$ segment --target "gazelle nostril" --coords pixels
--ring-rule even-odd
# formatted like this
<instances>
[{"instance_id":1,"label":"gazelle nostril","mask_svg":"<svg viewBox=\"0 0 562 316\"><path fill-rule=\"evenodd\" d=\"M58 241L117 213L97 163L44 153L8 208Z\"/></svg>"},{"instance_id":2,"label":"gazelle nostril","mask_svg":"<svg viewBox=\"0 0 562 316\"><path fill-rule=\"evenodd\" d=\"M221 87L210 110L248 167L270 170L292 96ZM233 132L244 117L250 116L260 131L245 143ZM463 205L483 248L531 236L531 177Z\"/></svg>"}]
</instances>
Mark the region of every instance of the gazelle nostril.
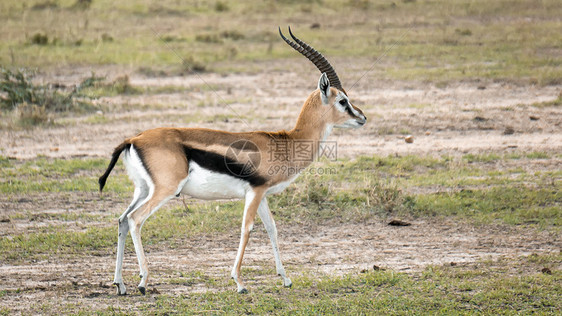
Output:
<instances>
[{"instance_id":1,"label":"gazelle nostril","mask_svg":"<svg viewBox=\"0 0 562 316\"><path fill-rule=\"evenodd\" d=\"M364 125L365 124L367 119L365 118L367 117L363 116L361 117L356 119L356 122L361 125Z\"/></svg>"}]
</instances>

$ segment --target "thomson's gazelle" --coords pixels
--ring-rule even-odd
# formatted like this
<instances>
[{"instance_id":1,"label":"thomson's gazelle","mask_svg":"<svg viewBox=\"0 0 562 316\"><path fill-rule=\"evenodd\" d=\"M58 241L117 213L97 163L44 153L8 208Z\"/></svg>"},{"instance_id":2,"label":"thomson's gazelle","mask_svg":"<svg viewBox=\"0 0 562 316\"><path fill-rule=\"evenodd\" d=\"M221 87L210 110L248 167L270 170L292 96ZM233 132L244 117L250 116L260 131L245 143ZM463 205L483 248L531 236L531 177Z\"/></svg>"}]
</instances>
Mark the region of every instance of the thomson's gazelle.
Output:
<instances>
[{"instance_id":1,"label":"thomson's gazelle","mask_svg":"<svg viewBox=\"0 0 562 316\"><path fill-rule=\"evenodd\" d=\"M366 118L360 109L351 104L333 68L320 53L294 36L289 29L293 42L280 33L283 40L314 63L322 73L318 83L318 89L311 93L304 103L295 127L288 131L270 132L260 131L237 133L200 128L158 128L145 131L121 143L113 152L111 161L105 173L99 178L100 192L121 153L127 170L135 186L133 201L119 219L117 256L114 280L118 294L126 294L122 276L122 266L126 236L130 231L138 260L141 279L138 289L144 295L149 273L140 235L142 226L146 219L172 198L181 194L201 199L213 200L220 199L245 199L240 242L231 275L237 285L238 293L247 292L240 276L240 271L242 260L256 214L262 219L272 244L277 273L282 277L284 286L291 286L291 280L287 277L280 258L277 241L277 230L267 203L267 196L284 190L298 176L290 170L304 170L318 154L318 144L327 137L333 127L358 128L365 124ZM306 141L312 144L311 159L294 159L304 147L292 145L300 141ZM286 149L290 146L293 153L285 159L269 159L271 150L279 146Z\"/></svg>"}]
</instances>

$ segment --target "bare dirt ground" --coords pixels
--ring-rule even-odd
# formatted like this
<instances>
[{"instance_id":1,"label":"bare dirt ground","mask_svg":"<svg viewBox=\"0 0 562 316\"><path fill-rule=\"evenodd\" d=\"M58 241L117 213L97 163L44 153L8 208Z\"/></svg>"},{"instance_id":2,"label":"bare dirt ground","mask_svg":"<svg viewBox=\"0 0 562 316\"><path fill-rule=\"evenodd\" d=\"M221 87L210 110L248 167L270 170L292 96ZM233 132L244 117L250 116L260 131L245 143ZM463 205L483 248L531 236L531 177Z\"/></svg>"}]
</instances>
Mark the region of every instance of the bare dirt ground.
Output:
<instances>
[{"instance_id":1,"label":"bare dirt ground","mask_svg":"<svg viewBox=\"0 0 562 316\"><path fill-rule=\"evenodd\" d=\"M528 104L555 100L561 92L561 86L537 87L503 83L467 82L450 84L442 88L422 83L388 82L365 78L347 92L355 104L364 109L369 121L364 128L352 131L335 131L331 139L338 141L338 156L406 154L436 154L461 155L466 153L520 151L543 151L560 153L562 148L562 107L535 107ZM104 112L86 117L66 117L52 127L29 130L0 129L0 155L22 159L34 158L40 155L50 157L72 157L79 156L108 157L113 148L125 138L145 129L162 126L208 127L233 131L290 129L305 98L316 86L317 74L305 69L300 72L274 70L256 74L236 74L224 76L212 73L179 77L149 78L128 72L132 86L158 87L167 86L185 87L185 91L146 95L107 97L97 100ZM420 220L407 227L391 227L382 222L338 225L293 227L278 222L282 257L290 274L299 275L303 270L315 273L341 274L368 269L375 265L401 272L416 272L429 265L450 263L467 264L481 260L560 251L561 241L548 233L514 227L494 226L477 227L462 223L427 220ZM106 253L89 257L63 256L43 261L0 265L0 290L19 291L19 295L5 295L0 305L23 312L36 303L62 304L78 303L90 306L119 305L122 298L115 297L113 286L114 253ZM171 283L168 279L200 269L213 278L227 278L236 253L238 230L228 234L206 235L188 239L177 248L148 246L151 274L150 284L163 294L177 294L211 290L204 282L188 285ZM36 214L51 212L107 212L117 217L129 202L110 199L100 202L96 193L82 193L78 195L0 197L1 213L5 215L22 208ZM261 268L264 262L273 267L272 255L266 233L260 224L252 237L245 259L245 267ZM0 236L35 230L54 223L38 214L33 221L26 219L0 224ZM140 300L135 290L137 279L130 276L137 268L133 249L127 249L124 270L128 287L134 295L123 299L129 304ZM81 69L47 76L42 80L75 84L90 71ZM251 276L246 278L251 290L270 279ZM102 223L63 223L69 229L83 229ZM560 168L560 160L545 161L549 169ZM414 135L414 144L406 144L403 139L406 134ZM109 69L105 72L112 78L123 73ZM361 73L351 73L346 79L352 83ZM280 282L275 275L270 275L274 282Z\"/></svg>"},{"instance_id":2,"label":"bare dirt ground","mask_svg":"<svg viewBox=\"0 0 562 316\"><path fill-rule=\"evenodd\" d=\"M562 91L561 86L524 86L507 83L486 83L480 82L456 83L440 88L432 84L378 81L368 77L362 79L348 91L352 101L363 109L369 120L364 128L352 131L335 130L330 139L338 141L338 154L342 157L373 154L439 153L448 154L515 149L522 151L538 150L559 152L562 145L562 109L558 107L530 107L529 104L555 100ZM39 155L50 157L95 156L107 157L113 148L124 139L146 129L163 126L202 127L237 131L290 129L295 123L301 106L310 92L316 88L317 74L307 69L295 72L272 70L256 74L234 74L225 76L213 73L178 77L148 78L137 75L133 72L108 69L101 73L111 78L128 73L133 86L154 87L183 87L186 91L148 95L105 97L95 101L103 108L103 114L97 114L102 124L93 124L83 118L67 118L47 129L22 130L16 131L9 129L0 130L0 155L18 158L33 158ZM90 72L83 69L64 75L44 77L43 81L76 84ZM348 74L350 85L363 75L359 72ZM403 136L411 133L415 140L412 144L404 143Z\"/></svg>"},{"instance_id":3,"label":"bare dirt ground","mask_svg":"<svg viewBox=\"0 0 562 316\"><path fill-rule=\"evenodd\" d=\"M388 226L385 222L373 221L359 224L307 225L297 227L278 223L282 257L289 274L294 277L304 273L311 273L315 275L340 275L374 269L373 265L399 272L414 273L429 265L455 264L461 266L484 260L492 260L560 251L562 244L551 233L512 227L488 225L479 227L447 220L415 220L411 226L401 227ZM112 282L115 259L113 253L98 253L91 256L57 255L50 259L24 263L0 265L0 290L8 290L10 294L3 297L2 305L22 312L46 303L55 306L59 304L76 304L98 308L124 304L145 303L155 300L153 296L141 297L136 289L137 264L133 249L129 246L125 253L124 274L131 296L122 298L115 295ZM145 246L150 263L151 274L150 287L154 293L176 295L217 290L202 279L189 279L186 275L203 271L205 277L222 283L229 279L230 267L235 257L239 236L236 230L229 234L209 234L185 239L176 247L157 245ZM244 276L250 289L257 290L280 283L280 279L273 273L274 265L268 237L262 225L257 225L246 252L244 268L262 271L269 268L271 272L251 273ZM59 212L71 211L86 212L91 209L109 208L116 212L126 204L110 199L100 204L93 198L65 196L55 207L60 207ZM22 221L10 223L16 231L33 230ZM64 225L72 229L83 229L92 224L76 222ZM518 275L539 271L518 271L511 272Z\"/></svg>"}]
</instances>

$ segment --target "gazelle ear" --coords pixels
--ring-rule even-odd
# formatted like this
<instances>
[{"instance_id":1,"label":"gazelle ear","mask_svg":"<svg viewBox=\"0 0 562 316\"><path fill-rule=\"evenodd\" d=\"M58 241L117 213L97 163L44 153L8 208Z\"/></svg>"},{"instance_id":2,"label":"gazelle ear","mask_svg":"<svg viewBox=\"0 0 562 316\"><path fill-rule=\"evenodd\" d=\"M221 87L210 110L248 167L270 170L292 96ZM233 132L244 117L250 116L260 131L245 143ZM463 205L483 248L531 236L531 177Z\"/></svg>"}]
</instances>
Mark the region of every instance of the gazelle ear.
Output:
<instances>
[{"instance_id":1,"label":"gazelle ear","mask_svg":"<svg viewBox=\"0 0 562 316\"><path fill-rule=\"evenodd\" d=\"M324 104L328 104L330 95L330 83L326 73L322 73L319 80L318 84L318 88L320 91L322 102Z\"/></svg>"}]
</instances>

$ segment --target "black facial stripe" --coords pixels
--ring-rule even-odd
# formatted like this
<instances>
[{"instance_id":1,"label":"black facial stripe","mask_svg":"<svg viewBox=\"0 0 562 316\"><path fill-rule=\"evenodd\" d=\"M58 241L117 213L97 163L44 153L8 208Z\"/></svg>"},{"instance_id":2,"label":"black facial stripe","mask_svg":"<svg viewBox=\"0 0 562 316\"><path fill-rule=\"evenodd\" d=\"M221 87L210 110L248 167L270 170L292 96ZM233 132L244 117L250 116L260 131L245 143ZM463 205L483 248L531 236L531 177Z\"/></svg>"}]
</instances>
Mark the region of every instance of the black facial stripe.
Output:
<instances>
[{"instance_id":1,"label":"black facial stripe","mask_svg":"<svg viewBox=\"0 0 562 316\"><path fill-rule=\"evenodd\" d=\"M264 184L267 180L258 174L256 170L249 170L247 165L235 161L228 157L215 153L192 148L187 146L183 146L183 149L188 160L194 161L200 166L211 171L232 176L233 177L249 182L251 186L256 187Z\"/></svg>"},{"instance_id":2,"label":"black facial stripe","mask_svg":"<svg viewBox=\"0 0 562 316\"><path fill-rule=\"evenodd\" d=\"M355 117L355 115L352 110L351 107L351 106L348 102L347 105L345 108L346 111L350 116Z\"/></svg>"}]
</instances>

